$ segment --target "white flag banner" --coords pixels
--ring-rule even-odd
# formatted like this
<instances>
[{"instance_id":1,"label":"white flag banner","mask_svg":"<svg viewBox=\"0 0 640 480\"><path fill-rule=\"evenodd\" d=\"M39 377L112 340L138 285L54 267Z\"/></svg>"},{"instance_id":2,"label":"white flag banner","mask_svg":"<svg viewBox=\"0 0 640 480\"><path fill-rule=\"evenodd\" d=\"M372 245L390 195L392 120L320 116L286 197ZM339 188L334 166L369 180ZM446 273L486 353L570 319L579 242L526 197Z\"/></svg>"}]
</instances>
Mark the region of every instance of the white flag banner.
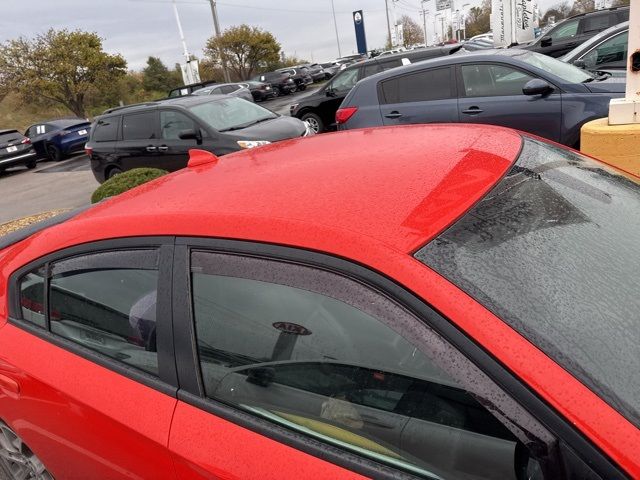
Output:
<instances>
[{"instance_id":1,"label":"white flag banner","mask_svg":"<svg viewBox=\"0 0 640 480\"><path fill-rule=\"evenodd\" d=\"M534 16L535 2L532 0L516 0L516 6L515 10L516 14L515 23L515 41L519 44L527 43L533 41L535 37L534 30Z\"/></svg>"},{"instance_id":2,"label":"white flag banner","mask_svg":"<svg viewBox=\"0 0 640 480\"><path fill-rule=\"evenodd\" d=\"M513 37L512 32L513 28L512 11L512 4L510 0L492 0L492 8L490 18L490 23L493 34L494 47L507 47L513 43Z\"/></svg>"}]
</instances>

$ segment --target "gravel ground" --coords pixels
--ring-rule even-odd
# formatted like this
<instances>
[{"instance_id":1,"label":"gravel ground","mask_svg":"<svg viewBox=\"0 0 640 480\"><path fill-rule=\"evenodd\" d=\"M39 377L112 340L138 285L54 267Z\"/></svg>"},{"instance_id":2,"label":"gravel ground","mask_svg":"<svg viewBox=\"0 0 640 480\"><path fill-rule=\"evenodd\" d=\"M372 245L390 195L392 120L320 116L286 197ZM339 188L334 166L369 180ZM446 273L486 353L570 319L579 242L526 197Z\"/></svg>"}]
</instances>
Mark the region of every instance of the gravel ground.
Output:
<instances>
[{"instance_id":1,"label":"gravel ground","mask_svg":"<svg viewBox=\"0 0 640 480\"><path fill-rule=\"evenodd\" d=\"M0 236L2 236L25 227L32 224L46 219L57 215L68 210L66 209L58 209L29 216L25 217L5 223L0 224Z\"/></svg>"}]
</instances>

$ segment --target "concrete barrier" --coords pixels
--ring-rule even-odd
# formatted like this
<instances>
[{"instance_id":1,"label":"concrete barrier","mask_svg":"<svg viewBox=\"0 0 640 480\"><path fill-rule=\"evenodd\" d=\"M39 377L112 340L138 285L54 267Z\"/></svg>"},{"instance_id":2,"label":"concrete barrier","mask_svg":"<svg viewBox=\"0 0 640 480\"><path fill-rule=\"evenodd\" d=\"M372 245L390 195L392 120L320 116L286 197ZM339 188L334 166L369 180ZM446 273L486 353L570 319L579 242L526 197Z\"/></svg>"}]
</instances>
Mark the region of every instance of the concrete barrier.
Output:
<instances>
[{"instance_id":1,"label":"concrete barrier","mask_svg":"<svg viewBox=\"0 0 640 480\"><path fill-rule=\"evenodd\" d=\"M640 176L640 124L610 125L607 118L602 118L585 123L581 130L580 150L586 154L602 160L612 165L636 175Z\"/></svg>"}]
</instances>

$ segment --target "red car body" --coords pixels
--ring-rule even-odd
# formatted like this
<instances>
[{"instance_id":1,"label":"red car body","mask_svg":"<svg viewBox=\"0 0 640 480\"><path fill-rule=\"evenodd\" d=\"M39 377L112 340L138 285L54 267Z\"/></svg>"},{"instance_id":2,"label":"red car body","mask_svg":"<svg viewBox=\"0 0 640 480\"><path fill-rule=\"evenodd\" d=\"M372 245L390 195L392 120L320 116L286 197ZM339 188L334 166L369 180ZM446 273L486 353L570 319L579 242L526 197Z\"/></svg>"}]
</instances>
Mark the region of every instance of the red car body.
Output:
<instances>
[{"instance_id":1,"label":"red car body","mask_svg":"<svg viewBox=\"0 0 640 480\"><path fill-rule=\"evenodd\" d=\"M0 252L0 418L16 432L56 478L208 478L243 479L360 478L376 475L337 464L224 418L206 412L176 395L150 387L41 338L9 321L9 278L20 268L49 254L79 245L111 239L160 236L209 237L291 247L345 259L387 277L430 305L522 382L624 474L640 479L640 430L554 360L456 285L414 258L413 253L451 226L494 187L512 166L523 145L520 133L491 126L462 126L415 126L354 131L282 142L208 161L192 162L191 166L100 204L60 224L44 229Z\"/></svg>"}]
</instances>

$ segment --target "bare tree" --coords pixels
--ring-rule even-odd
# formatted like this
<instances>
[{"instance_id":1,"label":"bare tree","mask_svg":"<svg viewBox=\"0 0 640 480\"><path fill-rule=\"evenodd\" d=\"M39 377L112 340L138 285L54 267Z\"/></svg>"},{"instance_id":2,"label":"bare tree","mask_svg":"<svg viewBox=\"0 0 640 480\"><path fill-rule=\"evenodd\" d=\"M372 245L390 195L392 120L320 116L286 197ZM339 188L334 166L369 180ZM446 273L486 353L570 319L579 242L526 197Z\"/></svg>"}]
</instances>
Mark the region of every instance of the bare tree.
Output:
<instances>
[{"instance_id":1,"label":"bare tree","mask_svg":"<svg viewBox=\"0 0 640 480\"><path fill-rule=\"evenodd\" d=\"M416 44L420 44L425 43L423 28L415 21L407 15L403 15L400 19L400 22L402 26L403 36L403 45L406 47Z\"/></svg>"}]
</instances>

